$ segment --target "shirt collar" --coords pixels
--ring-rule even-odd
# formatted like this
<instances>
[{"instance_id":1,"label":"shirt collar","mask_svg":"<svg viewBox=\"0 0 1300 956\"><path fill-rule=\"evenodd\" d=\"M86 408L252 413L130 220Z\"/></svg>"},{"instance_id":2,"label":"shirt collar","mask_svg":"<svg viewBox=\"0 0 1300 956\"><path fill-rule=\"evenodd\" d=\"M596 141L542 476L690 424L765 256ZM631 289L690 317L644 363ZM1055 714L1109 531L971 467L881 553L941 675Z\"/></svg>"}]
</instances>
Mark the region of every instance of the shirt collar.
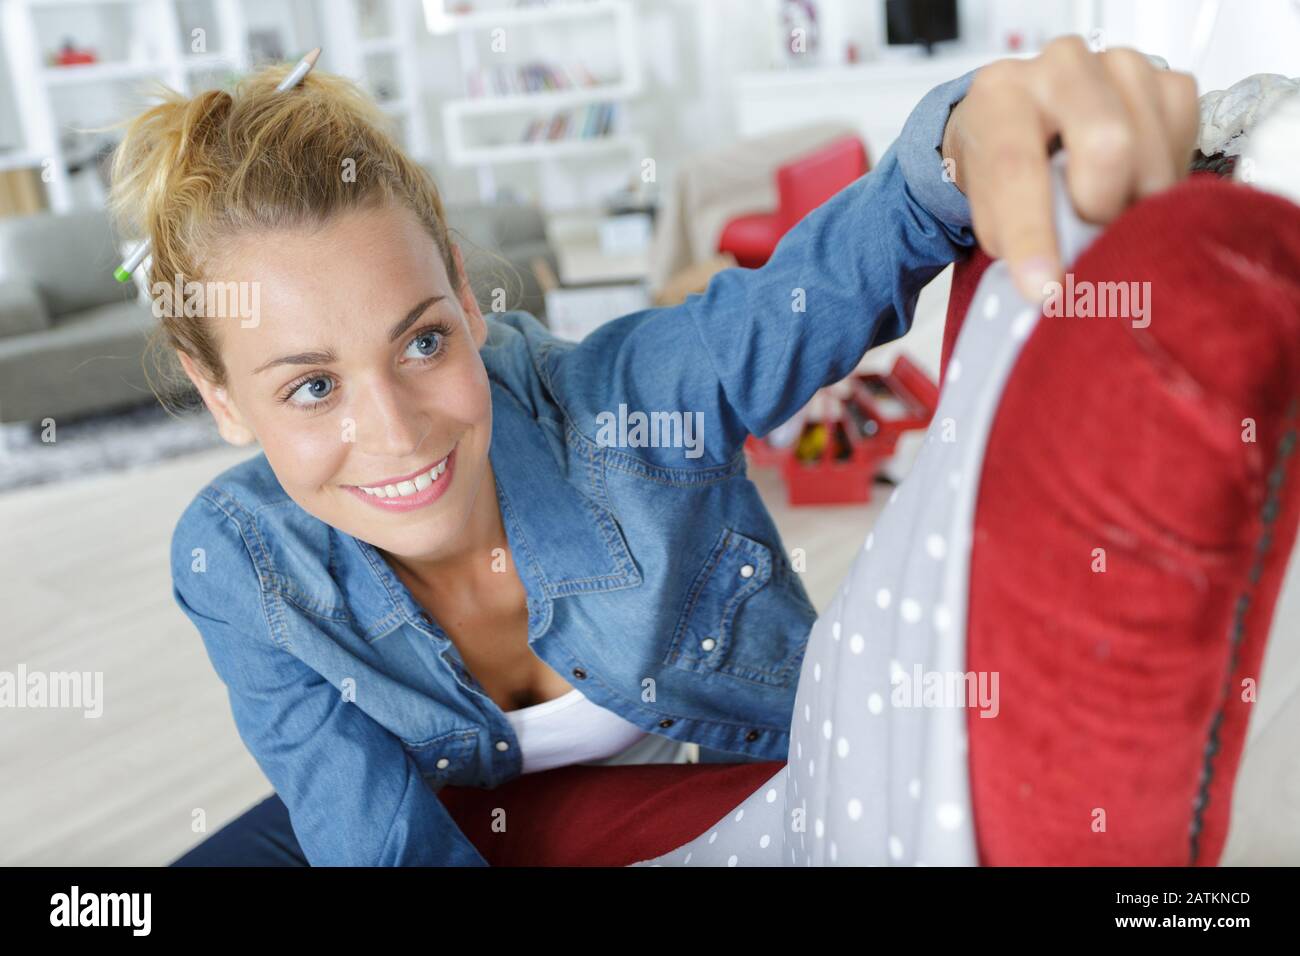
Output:
<instances>
[{"instance_id":1,"label":"shirt collar","mask_svg":"<svg viewBox=\"0 0 1300 956\"><path fill-rule=\"evenodd\" d=\"M567 455L558 437L549 438L539 423L495 377L491 381L493 407L492 437L489 452L503 521L514 562L528 595L530 641L550 628L553 600L571 595L640 586L643 580L612 513L582 493L566 473L570 456L593 478L598 475L599 462L581 436L576 437L578 453ZM374 546L350 536L382 585L392 609L418 624L423 611Z\"/></svg>"}]
</instances>

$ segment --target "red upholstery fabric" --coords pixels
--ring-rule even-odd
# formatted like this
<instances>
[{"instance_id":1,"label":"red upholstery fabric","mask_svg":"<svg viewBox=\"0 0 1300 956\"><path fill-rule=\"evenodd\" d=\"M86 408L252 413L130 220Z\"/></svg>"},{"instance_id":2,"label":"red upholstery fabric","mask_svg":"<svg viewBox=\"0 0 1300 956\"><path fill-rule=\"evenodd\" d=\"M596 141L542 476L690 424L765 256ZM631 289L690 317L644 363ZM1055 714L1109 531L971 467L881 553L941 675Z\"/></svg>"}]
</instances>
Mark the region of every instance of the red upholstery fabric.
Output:
<instances>
[{"instance_id":1,"label":"red upholstery fabric","mask_svg":"<svg viewBox=\"0 0 1300 956\"><path fill-rule=\"evenodd\" d=\"M968 717L972 796L981 863L995 865L1213 865L1221 855L1251 703L1243 701L1243 680L1257 679L1276 598L1300 519L1300 464L1294 451L1300 408L1300 207L1270 195L1202 174L1131 208L1074 263L1074 281L1150 281L1151 323L1146 329L1119 318L1041 318L1008 380L988 441L976 509L969 593L967 669L1000 673L999 717ZM952 307L962 315L986 257L959 269ZM1256 421L1256 443L1243 441L1243 418ZM1105 549L1105 573L1095 571L1096 549Z\"/></svg>"},{"instance_id":2,"label":"red upholstery fabric","mask_svg":"<svg viewBox=\"0 0 1300 956\"><path fill-rule=\"evenodd\" d=\"M720 238L718 246L719 252L730 252L735 258L739 266L746 268L758 268L767 262L784 232L779 225L779 216L775 213L759 213L735 217L727 223Z\"/></svg>"},{"instance_id":3,"label":"red upholstery fabric","mask_svg":"<svg viewBox=\"0 0 1300 956\"><path fill-rule=\"evenodd\" d=\"M661 855L696 838L781 769L782 760L735 764L667 764L603 766L572 765L521 776L493 790L452 786L443 787L438 795L463 832L493 866L622 866ZM505 820L504 832L493 831L495 819Z\"/></svg>"},{"instance_id":4,"label":"red upholstery fabric","mask_svg":"<svg viewBox=\"0 0 1300 956\"><path fill-rule=\"evenodd\" d=\"M941 348L940 373L940 388L943 383L949 361L959 332L983 272L994 261L981 249L977 246L968 257L955 265L953 274Z\"/></svg>"},{"instance_id":5,"label":"red upholstery fabric","mask_svg":"<svg viewBox=\"0 0 1300 956\"><path fill-rule=\"evenodd\" d=\"M785 164L778 169L776 176L779 199L778 213L781 235L793 228L800 220L843 188L866 173L869 165L865 147L859 137L850 135L833 140L811 153Z\"/></svg>"}]
</instances>

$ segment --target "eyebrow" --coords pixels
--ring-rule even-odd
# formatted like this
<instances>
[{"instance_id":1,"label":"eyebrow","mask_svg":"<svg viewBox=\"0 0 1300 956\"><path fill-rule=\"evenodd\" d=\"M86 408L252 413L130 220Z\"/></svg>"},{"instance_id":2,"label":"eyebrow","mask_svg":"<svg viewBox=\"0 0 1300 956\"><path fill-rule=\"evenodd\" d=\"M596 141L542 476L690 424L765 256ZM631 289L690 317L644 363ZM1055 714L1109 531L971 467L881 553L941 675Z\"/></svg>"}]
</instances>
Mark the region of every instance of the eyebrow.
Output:
<instances>
[{"instance_id":1,"label":"eyebrow","mask_svg":"<svg viewBox=\"0 0 1300 956\"><path fill-rule=\"evenodd\" d=\"M336 355L332 350L328 350L302 352L284 356L271 360L254 369L253 374L257 374L269 368L284 365L330 364L338 360ZM388 339L390 343L396 341L431 306L447 297L440 294L425 299L412 308L408 313L389 330Z\"/></svg>"}]
</instances>

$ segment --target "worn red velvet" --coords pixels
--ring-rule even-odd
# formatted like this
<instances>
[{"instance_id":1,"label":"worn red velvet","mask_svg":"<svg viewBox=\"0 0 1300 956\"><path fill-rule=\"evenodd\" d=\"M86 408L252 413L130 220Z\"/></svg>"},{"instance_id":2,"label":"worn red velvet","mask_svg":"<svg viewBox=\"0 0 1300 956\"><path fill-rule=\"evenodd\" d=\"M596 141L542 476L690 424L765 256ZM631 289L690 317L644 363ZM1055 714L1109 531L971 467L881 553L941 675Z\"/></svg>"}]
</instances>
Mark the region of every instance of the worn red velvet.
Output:
<instances>
[{"instance_id":1,"label":"worn red velvet","mask_svg":"<svg viewBox=\"0 0 1300 956\"><path fill-rule=\"evenodd\" d=\"M521 776L492 790L447 785L437 793L458 826L493 866L621 866L658 856L694 839L746 799L784 765L783 760L736 764L668 764L601 766L572 765ZM495 819L504 819L504 830L492 828Z\"/></svg>"},{"instance_id":2,"label":"worn red velvet","mask_svg":"<svg viewBox=\"0 0 1300 956\"><path fill-rule=\"evenodd\" d=\"M1243 680L1257 680L1277 593L1295 539L1300 503L1300 467L1294 452L1300 396L1300 206L1205 174L1126 211L1074 264L1075 281L1150 281L1151 324L1143 329L1117 318L1041 318L1011 373L991 431L977 500L969 593L968 670L1000 672L1000 716L968 718L972 800L982 864L1156 865L1215 864L1226 838L1232 789L1253 704L1243 701ZM986 260L981 254L956 270L944 360ZM1254 419L1256 442L1243 441L1243 419Z\"/></svg>"}]
</instances>

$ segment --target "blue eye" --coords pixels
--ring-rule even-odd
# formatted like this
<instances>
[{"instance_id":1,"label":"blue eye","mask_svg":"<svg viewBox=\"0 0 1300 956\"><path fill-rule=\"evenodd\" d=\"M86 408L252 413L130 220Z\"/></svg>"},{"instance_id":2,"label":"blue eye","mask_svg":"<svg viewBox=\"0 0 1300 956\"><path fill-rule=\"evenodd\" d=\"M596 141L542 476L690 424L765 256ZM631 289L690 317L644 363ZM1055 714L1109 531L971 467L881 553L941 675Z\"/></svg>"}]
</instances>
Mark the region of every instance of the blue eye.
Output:
<instances>
[{"instance_id":1,"label":"blue eye","mask_svg":"<svg viewBox=\"0 0 1300 956\"><path fill-rule=\"evenodd\" d=\"M407 356L416 359L435 357L441 350L443 334L436 330L430 329L420 333L414 337L408 347ZM412 348L416 349L416 354L410 353Z\"/></svg>"},{"instance_id":2,"label":"blue eye","mask_svg":"<svg viewBox=\"0 0 1300 956\"><path fill-rule=\"evenodd\" d=\"M288 400L297 404L311 406L328 397L333 390L333 381L325 376L318 376L305 381L291 393ZM328 386L323 390L314 387L322 383Z\"/></svg>"},{"instance_id":3,"label":"blue eye","mask_svg":"<svg viewBox=\"0 0 1300 956\"><path fill-rule=\"evenodd\" d=\"M318 406L325 406L335 390L335 380L329 375L314 374L289 385L277 400L285 404L291 404L300 409L312 409ZM447 341L452 333L452 327L443 321L421 330L413 336L405 351L405 357L414 359L418 365L423 366L437 360L448 348Z\"/></svg>"}]
</instances>

